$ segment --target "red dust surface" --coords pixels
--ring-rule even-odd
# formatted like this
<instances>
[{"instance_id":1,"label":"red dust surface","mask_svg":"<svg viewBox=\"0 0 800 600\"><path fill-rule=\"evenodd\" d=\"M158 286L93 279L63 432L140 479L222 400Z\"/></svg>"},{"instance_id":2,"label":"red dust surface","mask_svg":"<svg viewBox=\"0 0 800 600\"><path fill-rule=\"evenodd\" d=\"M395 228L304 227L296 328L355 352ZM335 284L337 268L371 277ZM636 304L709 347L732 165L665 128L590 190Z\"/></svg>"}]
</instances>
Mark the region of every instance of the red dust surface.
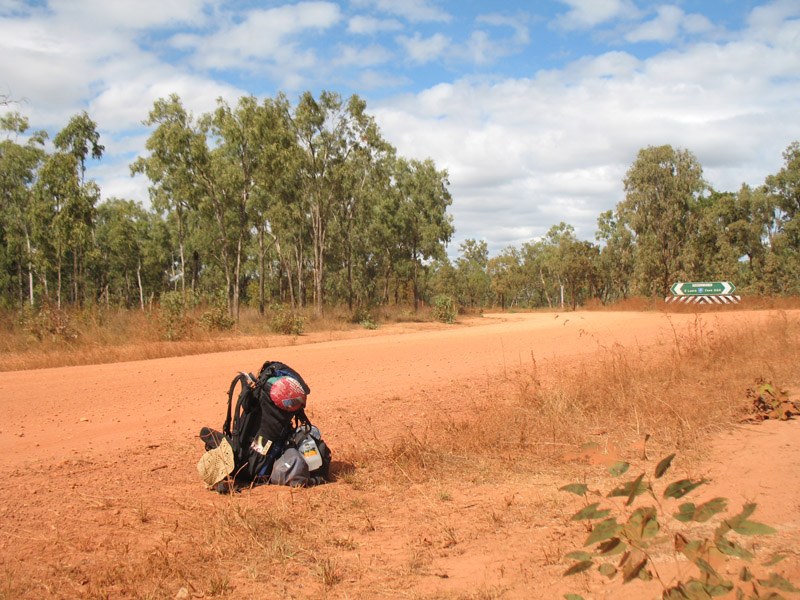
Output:
<instances>
[{"instance_id":1,"label":"red dust surface","mask_svg":"<svg viewBox=\"0 0 800 600\"><path fill-rule=\"evenodd\" d=\"M623 312L571 312L487 315L454 326L394 325L356 338L283 345L262 349L123 363L0 373L0 524L0 569L10 581L1 589L15 589L12 579L45 562L48 540L69 540L84 557L73 564L63 555L50 569L92 573L92 549L114 545L115 527L124 527L129 507L162 506L166 500L209 505L217 496L203 487L194 467L202 451L197 435L201 427L222 425L228 385L238 371L256 371L265 360L281 360L301 372L311 387L308 412L333 449L354 445L353 430L367 413L372 427L388 436L423 429L429 409L456 410L473 382L484 381L492 374L552 360L576 360L618 343L626 347L668 345L676 329L692 325L697 315ZM450 490L449 501L460 507L457 551L434 556L401 596L411 598L519 598L560 597L564 592L562 554L575 548L561 536L564 509L545 506L561 482L543 480L530 489L521 489L512 482L472 494L467 490ZM718 436L710 455L695 473L710 480L710 494L727 496L733 506L752 501L759 503L757 518L777 528L781 548L794 548L794 565L800 543L800 430L796 421L739 426ZM415 531L415 510L400 499L387 497L384 509L372 507L373 543L363 548L361 560L372 569L405 560L416 534L421 545L427 533ZM398 597L370 587L381 579L377 575L309 595L348 598ZM511 516L516 505L523 511L542 509L522 526L498 520L497 531L489 531L485 515L501 506ZM745 311L702 315L717 328L731 326L745 319L767 319L768 312ZM30 597L88 597L82 589L89 575L76 576L72 587ZM580 591L587 598L624 597L599 584ZM264 489L260 494L285 495L288 490ZM334 482L325 493L347 485ZM117 510L100 511L116 501ZM153 540L140 539L143 548Z\"/></svg>"}]
</instances>

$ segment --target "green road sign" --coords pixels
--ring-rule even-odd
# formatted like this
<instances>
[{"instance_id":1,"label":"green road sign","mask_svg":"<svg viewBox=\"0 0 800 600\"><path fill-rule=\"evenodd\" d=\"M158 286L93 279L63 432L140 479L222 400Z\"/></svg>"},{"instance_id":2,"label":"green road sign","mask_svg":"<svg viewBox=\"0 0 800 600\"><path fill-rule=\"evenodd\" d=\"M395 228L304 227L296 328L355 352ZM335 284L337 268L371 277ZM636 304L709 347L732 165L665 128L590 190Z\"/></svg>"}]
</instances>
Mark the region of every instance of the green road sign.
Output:
<instances>
[{"instance_id":1,"label":"green road sign","mask_svg":"<svg viewBox=\"0 0 800 600\"><path fill-rule=\"evenodd\" d=\"M686 295L696 296L703 295L726 295L730 294L735 290L735 286L730 282L677 282L670 288L673 295L681 296Z\"/></svg>"}]
</instances>

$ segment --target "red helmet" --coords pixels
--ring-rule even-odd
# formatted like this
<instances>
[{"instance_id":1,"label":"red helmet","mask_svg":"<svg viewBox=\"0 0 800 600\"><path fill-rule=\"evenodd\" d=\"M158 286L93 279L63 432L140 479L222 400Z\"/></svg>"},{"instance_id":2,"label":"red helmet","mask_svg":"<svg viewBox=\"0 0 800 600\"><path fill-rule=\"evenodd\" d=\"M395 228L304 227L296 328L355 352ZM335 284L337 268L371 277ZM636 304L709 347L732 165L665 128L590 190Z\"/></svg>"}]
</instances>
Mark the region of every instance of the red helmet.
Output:
<instances>
[{"instance_id":1,"label":"red helmet","mask_svg":"<svg viewBox=\"0 0 800 600\"><path fill-rule=\"evenodd\" d=\"M293 378L288 376L275 377L268 380L271 384L270 392L270 396L274 404L282 410L292 412L299 410L305 407L307 398L306 394L300 382Z\"/></svg>"}]
</instances>

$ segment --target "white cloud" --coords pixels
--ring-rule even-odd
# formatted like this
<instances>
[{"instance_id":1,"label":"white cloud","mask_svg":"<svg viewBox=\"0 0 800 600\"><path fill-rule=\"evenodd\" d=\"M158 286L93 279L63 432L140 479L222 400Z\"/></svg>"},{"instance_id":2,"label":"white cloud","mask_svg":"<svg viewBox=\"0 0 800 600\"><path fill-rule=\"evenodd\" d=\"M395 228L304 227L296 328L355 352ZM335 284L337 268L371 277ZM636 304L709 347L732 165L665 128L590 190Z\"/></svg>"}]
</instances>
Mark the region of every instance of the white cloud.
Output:
<instances>
[{"instance_id":1,"label":"white cloud","mask_svg":"<svg viewBox=\"0 0 800 600\"><path fill-rule=\"evenodd\" d=\"M764 5L755 7L750 14L747 21L750 28L748 35L754 36L761 41L767 41L786 34L796 36L799 23L788 21L800 17L800 5L793 0L775 0Z\"/></svg>"},{"instance_id":2,"label":"white cloud","mask_svg":"<svg viewBox=\"0 0 800 600\"><path fill-rule=\"evenodd\" d=\"M528 24L528 18L526 14L522 13L514 16L509 16L497 14L492 14L480 15L476 20L477 22L499 27L503 26L512 28L514 31L513 41L517 44L524 45L529 43L530 39Z\"/></svg>"},{"instance_id":3,"label":"white cloud","mask_svg":"<svg viewBox=\"0 0 800 600\"><path fill-rule=\"evenodd\" d=\"M553 23L555 27L567 30L581 30L590 29L598 25L619 19L635 19L639 15L639 11L631 0L559 0L571 8L568 12L558 16Z\"/></svg>"},{"instance_id":4,"label":"white cloud","mask_svg":"<svg viewBox=\"0 0 800 600\"><path fill-rule=\"evenodd\" d=\"M791 41L779 46L744 40L725 44L697 44L681 52L670 50L643 61L621 51L586 57L559 70L542 71L529 79L516 78L492 83L465 79L383 102L374 113L382 130L401 155L423 158L429 156L450 173L456 231L455 247L464 238L488 239L493 255L508 244L517 245L544 234L552 225L564 220L574 226L580 238L593 240L597 217L623 199L622 179L641 148L666 143L692 151L704 167L707 179L717 190L736 191L743 181L758 186L766 175L780 170L782 151L800 136L800 124L794 116L800 111L800 55ZM778 30L777 40L788 39L783 29L795 27L790 21Z\"/></svg>"},{"instance_id":5,"label":"white cloud","mask_svg":"<svg viewBox=\"0 0 800 600\"><path fill-rule=\"evenodd\" d=\"M394 19L378 19L361 15L357 15L350 19L348 23L348 33L357 34L374 35L378 33L390 31L396 31L402 29L402 24L398 21Z\"/></svg>"},{"instance_id":6,"label":"white cloud","mask_svg":"<svg viewBox=\"0 0 800 600\"><path fill-rule=\"evenodd\" d=\"M170 2L158 0L50 0L47 4L49 10L61 19L77 23L91 24L91 28L98 31L105 29L137 29L153 27L163 27L178 24L185 24L199 26L207 22L208 14L220 0L182 0Z\"/></svg>"},{"instance_id":7,"label":"white cloud","mask_svg":"<svg viewBox=\"0 0 800 600\"><path fill-rule=\"evenodd\" d=\"M664 5L658 8L656 17L650 21L640 24L625 35L626 40L633 43L650 41L669 42L679 37L682 32L693 34L705 33L714 29L713 25L706 17L697 14L687 15L677 6Z\"/></svg>"},{"instance_id":8,"label":"white cloud","mask_svg":"<svg viewBox=\"0 0 800 600\"><path fill-rule=\"evenodd\" d=\"M411 81L405 77L396 75L389 72L382 72L369 69L361 71L358 79L353 85L354 88L362 90L371 90L385 88L392 88L407 84Z\"/></svg>"},{"instance_id":9,"label":"white cloud","mask_svg":"<svg viewBox=\"0 0 800 600\"><path fill-rule=\"evenodd\" d=\"M391 58L392 54L383 46L377 44L373 44L364 48L358 48L347 45L341 45L337 47L338 54L331 59L334 66L354 66L362 68L367 67L372 67L385 63Z\"/></svg>"},{"instance_id":10,"label":"white cloud","mask_svg":"<svg viewBox=\"0 0 800 600\"><path fill-rule=\"evenodd\" d=\"M105 89L90 103L89 112L98 123L98 127L112 131L125 131L137 128L146 119L156 99L169 97L173 93L180 97L185 107L196 115L213 110L216 106L217 98L222 98L233 104L245 93L243 90L186 74L165 67L148 71L131 78L121 78L108 82Z\"/></svg>"},{"instance_id":11,"label":"white cloud","mask_svg":"<svg viewBox=\"0 0 800 600\"><path fill-rule=\"evenodd\" d=\"M413 37L403 36L398 36L396 39L397 43L404 48L407 54L407 58L411 63L418 64L424 64L435 61L444 56L450 45L451 39L440 33L437 33L428 38L424 38L417 32Z\"/></svg>"},{"instance_id":12,"label":"white cloud","mask_svg":"<svg viewBox=\"0 0 800 600\"><path fill-rule=\"evenodd\" d=\"M436 6L427 0L355 0L352 4L362 7L371 6L379 11L401 17L413 23L426 22L449 22L452 18L450 14Z\"/></svg>"},{"instance_id":13,"label":"white cloud","mask_svg":"<svg viewBox=\"0 0 800 600\"><path fill-rule=\"evenodd\" d=\"M675 6L662 6L658 8L658 16L652 20L640 25L626 35L626 40L630 42L654 41L665 42L670 41L676 38L679 34L681 22L683 20L684 14L682 10Z\"/></svg>"},{"instance_id":14,"label":"white cloud","mask_svg":"<svg viewBox=\"0 0 800 600\"><path fill-rule=\"evenodd\" d=\"M195 47L195 62L205 68L220 69L229 68L249 70L252 61L265 60L292 70L311 67L317 62L313 53L299 45L295 38L308 30L325 30L338 23L342 17L338 5L330 2L302 2L295 5L287 5L264 10L254 10L245 14L241 22L230 23L208 36L176 35L173 41L177 48L184 49Z\"/></svg>"}]
</instances>

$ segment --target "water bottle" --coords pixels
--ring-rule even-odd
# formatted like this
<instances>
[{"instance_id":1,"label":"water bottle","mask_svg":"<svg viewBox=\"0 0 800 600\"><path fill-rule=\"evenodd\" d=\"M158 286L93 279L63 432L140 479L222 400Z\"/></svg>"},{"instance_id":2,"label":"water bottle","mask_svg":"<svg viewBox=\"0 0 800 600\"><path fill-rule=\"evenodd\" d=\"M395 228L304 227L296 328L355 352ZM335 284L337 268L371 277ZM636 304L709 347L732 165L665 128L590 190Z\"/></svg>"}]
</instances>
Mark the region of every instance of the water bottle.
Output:
<instances>
[{"instance_id":1,"label":"water bottle","mask_svg":"<svg viewBox=\"0 0 800 600\"><path fill-rule=\"evenodd\" d=\"M323 462L321 455L315 441L310 435L306 435L298 447L299 452L302 454L308 465L310 471L313 471L321 467Z\"/></svg>"}]
</instances>

